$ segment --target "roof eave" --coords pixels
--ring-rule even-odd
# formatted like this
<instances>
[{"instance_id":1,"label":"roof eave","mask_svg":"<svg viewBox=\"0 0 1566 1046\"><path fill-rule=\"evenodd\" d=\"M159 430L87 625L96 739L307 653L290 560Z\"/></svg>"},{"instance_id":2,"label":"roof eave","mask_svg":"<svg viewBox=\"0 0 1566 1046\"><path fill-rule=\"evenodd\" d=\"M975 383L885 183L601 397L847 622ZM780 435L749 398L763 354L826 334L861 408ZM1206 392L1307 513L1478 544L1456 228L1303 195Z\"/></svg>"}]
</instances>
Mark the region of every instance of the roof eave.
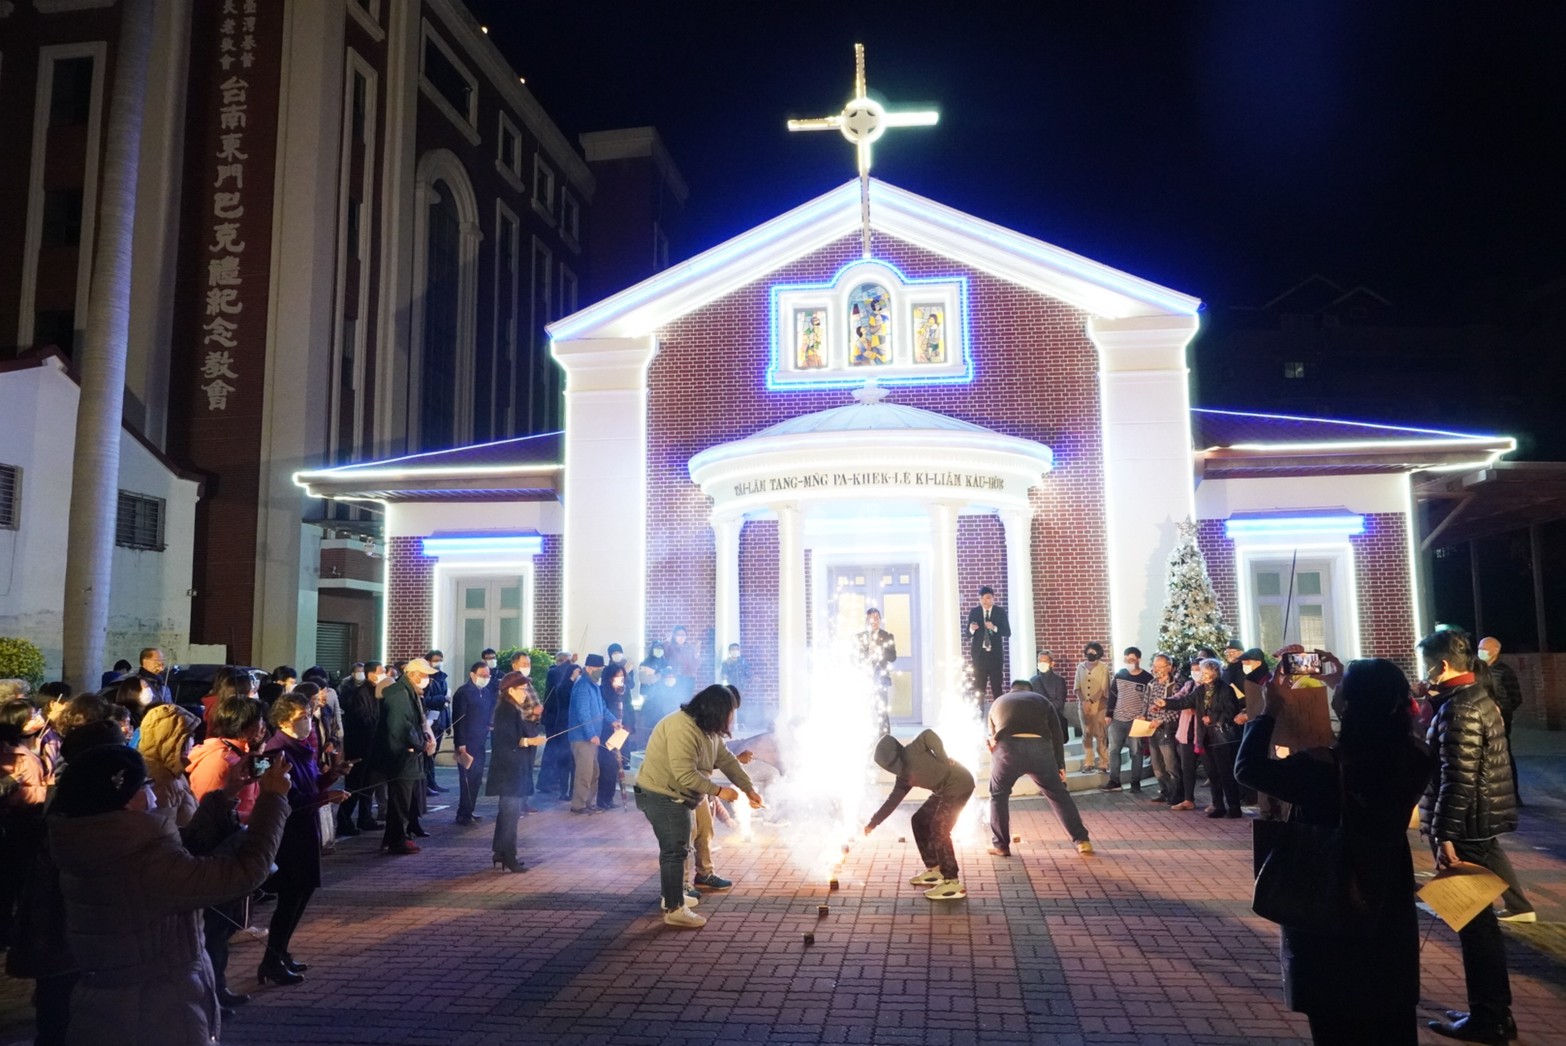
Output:
<instances>
[{"instance_id":1,"label":"roof eave","mask_svg":"<svg viewBox=\"0 0 1566 1046\"><path fill-rule=\"evenodd\" d=\"M877 180L871 182L873 229L957 259L998 277L1061 300L1092 315L1116 318L1161 315L1195 316L1202 304L1199 299L1158 285ZM839 187L642 282L546 326L553 342L643 336L686 314L856 230L861 219L857 179Z\"/></svg>"}]
</instances>

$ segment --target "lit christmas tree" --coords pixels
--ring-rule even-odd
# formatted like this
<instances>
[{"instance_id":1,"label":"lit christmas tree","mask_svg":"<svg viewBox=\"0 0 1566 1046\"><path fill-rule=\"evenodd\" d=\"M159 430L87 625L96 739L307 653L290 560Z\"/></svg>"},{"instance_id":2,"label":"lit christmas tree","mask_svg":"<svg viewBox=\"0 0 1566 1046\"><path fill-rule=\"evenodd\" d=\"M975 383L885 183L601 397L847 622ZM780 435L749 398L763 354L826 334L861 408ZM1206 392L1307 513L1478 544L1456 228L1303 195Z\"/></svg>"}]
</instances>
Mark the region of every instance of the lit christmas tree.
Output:
<instances>
[{"instance_id":1,"label":"lit christmas tree","mask_svg":"<svg viewBox=\"0 0 1566 1046\"><path fill-rule=\"evenodd\" d=\"M1196 526L1189 518L1177 525L1179 540L1168 561L1168 594L1158 635L1159 649L1173 657L1178 665L1186 664L1198 648L1205 647L1220 651L1232 633L1221 614L1203 555L1196 541Z\"/></svg>"}]
</instances>

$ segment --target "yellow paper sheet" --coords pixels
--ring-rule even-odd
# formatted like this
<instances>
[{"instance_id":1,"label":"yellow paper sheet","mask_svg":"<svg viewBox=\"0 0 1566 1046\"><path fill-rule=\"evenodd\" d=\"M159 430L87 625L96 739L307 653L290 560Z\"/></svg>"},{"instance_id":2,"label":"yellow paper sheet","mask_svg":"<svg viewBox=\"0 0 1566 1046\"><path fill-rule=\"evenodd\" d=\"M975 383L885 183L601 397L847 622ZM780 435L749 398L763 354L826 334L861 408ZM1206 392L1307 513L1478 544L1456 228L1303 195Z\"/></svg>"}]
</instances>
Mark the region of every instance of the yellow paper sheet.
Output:
<instances>
[{"instance_id":1,"label":"yellow paper sheet","mask_svg":"<svg viewBox=\"0 0 1566 1046\"><path fill-rule=\"evenodd\" d=\"M1486 868L1473 863L1457 863L1440 872L1418 891L1418 897L1455 931L1459 931L1506 890L1506 885L1502 879Z\"/></svg>"},{"instance_id":2,"label":"yellow paper sheet","mask_svg":"<svg viewBox=\"0 0 1566 1046\"><path fill-rule=\"evenodd\" d=\"M605 742L604 747L611 751L616 751L621 748L629 737L629 732L622 728L614 731L610 738Z\"/></svg>"},{"instance_id":3,"label":"yellow paper sheet","mask_svg":"<svg viewBox=\"0 0 1566 1046\"><path fill-rule=\"evenodd\" d=\"M1155 732L1158 724L1150 720L1143 719L1133 720L1129 736L1132 738L1140 738L1152 736Z\"/></svg>"}]
</instances>

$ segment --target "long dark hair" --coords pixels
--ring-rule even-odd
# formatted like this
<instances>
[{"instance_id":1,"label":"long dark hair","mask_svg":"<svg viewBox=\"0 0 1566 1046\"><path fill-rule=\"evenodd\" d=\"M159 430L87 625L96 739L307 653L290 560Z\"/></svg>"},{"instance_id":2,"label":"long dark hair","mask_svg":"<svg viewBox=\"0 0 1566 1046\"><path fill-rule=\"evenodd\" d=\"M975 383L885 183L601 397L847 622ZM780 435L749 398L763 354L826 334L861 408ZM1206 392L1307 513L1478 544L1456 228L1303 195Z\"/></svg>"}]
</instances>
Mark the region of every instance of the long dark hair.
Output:
<instances>
[{"instance_id":1,"label":"long dark hair","mask_svg":"<svg viewBox=\"0 0 1566 1046\"><path fill-rule=\"evenodd\" d=\"M687 703L681 706L681 711L693 718L699 729L710 736L729 736L729 724L736 702L729 688L719 684L713 684L700 691Z\"/></svg>"},{"instance_id":2,"label":"long dark hair","mask_svg":"<svg viewBox=\"0 0 1566 1046\"><path fill-rule=\"evenodd\" d=\"M1354 660L1348 664L1340 688L1343 710L1338 742L1343 749L1356 753L1389 747L1410 736L1413 728L1409 683L1401 668L1391 661L1375 658Z\"/></svg>"}]
</instances>

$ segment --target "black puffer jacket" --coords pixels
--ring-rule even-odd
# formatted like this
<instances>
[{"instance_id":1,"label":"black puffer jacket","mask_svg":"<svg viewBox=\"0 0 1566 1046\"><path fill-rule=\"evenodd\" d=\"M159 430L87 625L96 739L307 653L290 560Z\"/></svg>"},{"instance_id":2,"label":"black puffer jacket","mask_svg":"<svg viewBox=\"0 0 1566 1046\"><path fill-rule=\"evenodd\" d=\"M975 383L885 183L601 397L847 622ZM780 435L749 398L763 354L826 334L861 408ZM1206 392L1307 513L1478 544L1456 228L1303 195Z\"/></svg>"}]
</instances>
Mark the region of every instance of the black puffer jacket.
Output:
<instances>
[{"instance_id":1,"label":"black puffer jacket","mask_svg":"<svg viewBox=\"0 0 1566 1046\"><path fill-rule=\"evenodd\" d=\"M1421 825L1436 841L1483 840L1514 831L1517 827L1516 798L1511 775L1510 753L1500 710L1483 685L1469 683L1432 695L1435 711L1427 735L1428 746L1438 757L1438 764L1420 803Z\"/></svg>"}]
</instances>

